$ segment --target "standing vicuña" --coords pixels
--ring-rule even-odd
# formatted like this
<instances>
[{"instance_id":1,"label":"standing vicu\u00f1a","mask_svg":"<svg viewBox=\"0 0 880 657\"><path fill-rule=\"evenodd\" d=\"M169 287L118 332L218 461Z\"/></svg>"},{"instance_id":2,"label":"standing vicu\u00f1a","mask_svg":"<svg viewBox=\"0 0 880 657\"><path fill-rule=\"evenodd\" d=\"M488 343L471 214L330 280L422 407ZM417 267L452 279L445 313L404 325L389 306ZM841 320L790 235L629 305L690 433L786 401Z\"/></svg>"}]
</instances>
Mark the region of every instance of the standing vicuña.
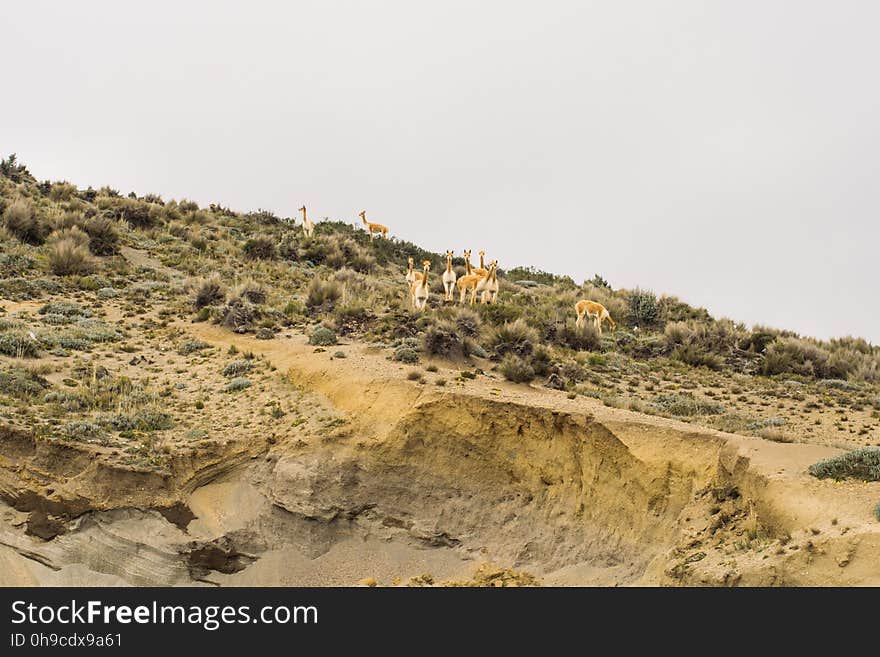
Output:
<instances>
[{"instance_id":1,"label":"standing vicu\u00f1a","mask_svg":"<svg viewBox=\"0 0 880 657\"><path fill-rule=\"evenodd\" d=\"M383 238L387 238L389 228L381 224L367 221L365 211L362 211L359 215L361 218L369 233L371 243L373 240L374 234L381 234Z\"/></svg>"},{"instance_id":2,"label":"standing vicu\u00f1a","mask_svg":"<svg viewBox=\"0 0 880 657\"><path fill-rule=\"evenodd\" d=\"M457 276L452 267L453 252L448 250L447 249L446 256L447 262L446 269L442 276L442 281L444 286L445 294L444 300L449 301L454 301L454 292Z\"/></svg>"},{"instance_id":3,"label":"standing vicu\u00f1a","mask_svg":"<svg viewBox=\"0 0 880 657\"><path fill-rule=\"evenodd\" d=\"M589 300L582 300L576 303L575 308L577 315L576 326L582 326L585 318L588 316L594 320L599 335L602 335L602 322L607 320L611 326L612 329L616 328L616 324L605 307L600 303Z\"/></svg>"},{"instance_id":4,"label":"standing vicu\u00f1a","mask_svg":"<svg viewBox=\"0 0 880 657\"><path fill-rule=\"evenodd\" d=\"M424 310L426 305L429 292L428 281L428 275L430 268L430 261L423 261L424 270L422 275L417 274L415 279L411 286L411 298L413 307L417 310Z\"/></svg>"},{"instance_id":5,"label":"standing vicu\u00f1a","mask_svg":"<svg viewBox=\"0 0 880 657\"><path fill-rule=\"evenodd\" d=\"M303 213L303 231L305 236L311 238L313 235L315 225L312 221L307 218L306 207L302 206L299 210Z\"/></svg>"}]
</instances>

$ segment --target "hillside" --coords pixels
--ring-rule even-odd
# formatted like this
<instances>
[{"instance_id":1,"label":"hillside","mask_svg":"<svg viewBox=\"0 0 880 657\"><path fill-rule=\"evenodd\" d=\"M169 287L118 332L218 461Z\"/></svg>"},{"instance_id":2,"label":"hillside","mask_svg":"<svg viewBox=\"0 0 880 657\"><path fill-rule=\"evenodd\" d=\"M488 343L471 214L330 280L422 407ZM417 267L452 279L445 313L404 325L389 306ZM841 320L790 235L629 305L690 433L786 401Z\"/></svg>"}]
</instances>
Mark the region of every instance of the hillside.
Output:
<instances>
[{"instance_id":1,"label":"hillside","mask_svg":"<svg viewBox=\"0 0 880 657\"><path fill-rule=\"evenodd\" d=\"M397 238L374 240L352 220L319 222L311 239L288 218L193 203L36 180L23 165L8 157L0 166L0 558L10 583L352 584L370 576L384 583L477 583L877 583L869 565L880 549L880 526L874 516L880 483L880 348L854 337L822 342L767 327L747 328L646 289L615 290L599 275L584 283L508 263L488 245L461 245L500 261L498 303L467 306L443 301L444 257ZM409 259L431 261L431 292L425 312L412 311L405 276ZM614 331L575 326L574 303L584 298L602 302L618 325ZM145 545L156 554L147 564L140 555ZM452 262L461 277L466 263L458 257Z\"/></svg>"}]
</instances>

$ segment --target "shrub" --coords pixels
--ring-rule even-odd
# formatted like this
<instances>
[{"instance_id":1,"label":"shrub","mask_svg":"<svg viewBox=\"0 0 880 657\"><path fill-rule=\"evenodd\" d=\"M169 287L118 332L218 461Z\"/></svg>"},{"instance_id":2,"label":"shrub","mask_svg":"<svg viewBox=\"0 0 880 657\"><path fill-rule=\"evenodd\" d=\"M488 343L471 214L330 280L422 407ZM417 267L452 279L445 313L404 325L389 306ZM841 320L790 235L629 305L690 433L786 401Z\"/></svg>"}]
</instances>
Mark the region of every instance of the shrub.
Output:
<instances>
[{"instance_id":1,"label":"shrub","mask_svg":"<svg viewBox=\"0 0 880 657\"><path fill-rule=\"evenodd\" d=\"M232 296L242 298L253 304L265 304L268 297L268 291L266 287L259 282L249 279L236 287L232 292Z\"/></svg>"},{"instance_id":2,"label":"shrub","mask_svg":"<svg viewBox=\"0 0 880 657\"><path fill-rule=\"evenodd\" d=\"M309 344L320 346L328 346L337 344L337 337L334 331L324 326L319 326L313 331L309 337Z\"/></svg>"},{"instance_id":3,"label":"shrub","mask_svg":"<svg viewBox=\"0 0 880 657\"><path fill-rule=\"evenodd\" d=\"M162 218L162 207L134 199L109 197L99 200L99 206L103 209L105 216L128 222L131 226L138 229L147 230L154 228Z\"/></svg>"},{"instance_id":4,"label":"shrub","mask_svg":"<svg viewBox=\"0 0 880 657\"><path fill-rule=\"evenodd\" d=\"M532 381L535 377L535 371L529 362L525 359L518 356L511 352L506 354L499 365L499 370L507 380L517 383L526 383Z\"/></svg>"},{"instance_id":5,"label":"shrub","mask_svg":"<svg viewBox=\"0 0 880 657\"><path fill-rule=\"evenodd\" d=\"M48 261L52 273L59 276L82 275L92 272L94 268L93 260L87 248L70 239L62 239L49 246Z\"/></svg>"},{"instance_id":6,"label":"shrub","mask_svg":"<svg viewBox=\"0 0 880 657\"><path fill-rule=\"evenodd\" d=\"M662 394L657 397L651 405L659 411L679 416L691 416L723 414L725 411L724 405L714 402L700 400L689 394Z\"/></svg>"},{"instance_id":7,"label":"shrub","mask_svg":"<svg viewBox=\"0 0 880 657\"><path fill-rule=\"evenodd\" d=\"M32 371L24 368L14 367L8 370L0 370L0 392L22 400L30 400L42 394L42 392L50 387L49 383L46 379Z\"/></svg>"},{"instance_id":8,"label":"shrub","mask_svg":"<svg viewBox=\"0 0 880 657\"><path fill-rule=\"evenodd\" d=\"M101 256L107 256L115 254L119 251L119 241L120 237L117 228L116 222L108 217L100 216L93 216L84 223L83 228L89 238L89 249L93 254Z\"/></svg>"},{"instance_id":9,"label":"shrub","mask_svg":"<svg viewBox=\"0 0 880 657\"><path fill-rule=\"evenodd\" d=\"M90 317L93 312L76 303L67 301L56 301L45 304L39 308L38 313L41 315L58 315L70 318L85 317Z\"/></svg>"},{"instance_id":10,"label":"shrub","mask_svg":"<svg viewBox=\"0 0 880 657\"><path fill-rule=\"evenodd\" d=\"M423 348L426 353L450 359L460 358L466 355L465 344L457 329L456 325L448 321L442 321L427 328L423 340Z\"/></svg>"},{"instance_id":11,"label":"shrub","mask_svg":"<svg viewBox=\"0 0 880 657\"><path fill-rule=\"evenodd\" d=\"M249 373L253 368L253 363L248 360L236 360L227 364L222 371L223 376L230 377L234 377Z\"/></svg>"},{"instance_id":12,"label":"shrub","mask_svg":"<svg viewBox=\"0 0 880 657\"><path fill-rule=\"evenodd\" d=\"M226 388L226 392L236 392L248 388L253 384L249 379L242 377L238 378L235 378L230 381Z\"/></svg>"},{"instance_id":13,"label":"shrub","mask_svg":"<svg viewBox=\"0 0 880 657\"><path fill-rule=\"evenodd\" d=\"M600 349L601 345L601 339L596 328L590 321L579 327L572 324L560 324L555 329L553 339L557 343L579 351L595 351Z\"/></svg>"},{"instance_id":14,"label":"shrub","mask_svg":"<svg viewBox=\"0 0 880 657\"><path fill-rule=\"evenodd\" d=\"M102 441L106 438L106 434L100 425L89 421L75 421L67 424L61 428L60 433L62 437L68 440L97 440Z\"/></svg>"},{"instance_id":15,"label":"shrub","mask_svg":"<svg viewBox=\"0 0 880 657\"><path fill-rule=\"evenodd\" d=\"M488 346L494 353L494 358L501 358L508 354L513 354L520 357L524 357L531 354L539 340L538 332L520 319L514 320L494 329L490 334L488 341Z\"/></svg>"},{"instance_id":16,"label":"shrub","mask_svg":"<svg viewBox=\"0 0 880 657\"><path fill-rule=\"evenodd\" d=\"M73 226L53 231L46 240L50 243L55 243L67 239L79 247L87 248L89 243L89 236L77 226Z\"/></svg>"},{"instance_id":17,"label":"shrub","mask_svg":"<svg viewBox=\"0 0 880 657\"><path fill-rule=\"evenodd\" d=\"M101 418L101 423L111 428L116 431L129 431L133 430L146 431L155 431L169 429L173 427L174 423L171 415L163 411L154 409L142 409L133 415L119 414L115 414Z\"/></svg>"},{"instance_id":18,"label":"shrub","mask_svg":"<svg viewBox=\"0 0 880 657\"><path fill-rule=\"evenodd\" d=\"M23 199L16 199L6 207L3 213L3 222L6 228L21 241L35 245L42 244L45 238L46 226L36 214L30 202Z\"/></svg>"},{"instance_id":19,"label":"shrub","mask_svg":"<svg viewBox=\"0 0 880 657\"><path fill-rule=\"evenodd\" d=\"M865 481L880 481L880 448L872 447L865 447L820 461L810 466L807 471L812 475L820 479L831 478L838 479L853 478Z\"/></svg>"},{"instance_id":20,"label":"shrub","mask_svg":"<svg viewBox=\"0 0 880 657\"><path fill-rule=\"evenodd\" d=\"M715 354L712 354L694 345L684 345L675 348L670 356L674 359L678 360L692 366L697 367L701 366L716 370L722 369L724 362L722 358Z\"/></svg>"},{"instance_id":21,"label":"shrub","mask_svg":"<svg viewBox=\"0 0 880 657\"><path fill-rule=\"evenodd\" d=\"M413 364L419 362L419 355L414 348L406 346L400 346L395 349L393 357L393 360L409 364Z\"/></svg>"},{"instance_id":22,"label":"shrub","mask_svg":"<svg viewBox=\"0 0 880 657\"><path fill-rule=\"evenodd\" d=\"M215 273L205 279L202 279L195 284L194 306L197 310L207 306L219 304L225 300L225 288L219 274Z\"/></svg>"},{"instance_id":23,"label":"shrub","mask_svg":"<svg viewBox=\"0 0 880 657\"><path fill-rule=\"evenodd\" d=\"M14 332L7 332L0 335L0 353L8 356L20 358L28 357L31 358L37 358L40 354L40 350L38 341L30 337L28 333L16 331Z\"/></svg>"},{"instance_id":24,"label":"shrub","mask_svg":"<svg viewBox=\"0 0 880 657\"><path fill-rule=\"evenodd\" d=\"M182 343L177 350L179 354L184 356L211 348L211 345L198 339L191 339Z\"/></svg>"},{"instance_id":25,"label":"shrub","mask_svg":"<svg viewBox=\"0 0 880 657\"><path fill-rule=\"evenodd\" d=\"M341 296L341 287L336 283L332 281L326 281L316 278L310 283L307 291L306 302L307 307L312 308L324 305L326 303L335 303Z\"/></svg>"},{"instance_id":26,"label":"shrub","mask_svg":"<svg viewBox=\"0 0 880 657\"><path fill-rule=\"evenodd\" d=\"M627 300L628 308L626 320L630 326L638 326L642 328L650 328L658 326L661 320L660 306L656 296L652 291L637 289L627 293Z\"/></svg>"},{"instance_id":27,"label":"shrub","mask_svg":"<svg viewBox=\"0 0 880 657\"><path fill-rule=\"evenodd\" d=\"M255 316L254 307L248 302L241 298L233 298L222 308L220 323L235 332L242 333L246 332L251 329Z\"/></svg>"},{"instance_id":28,"label":"shrub","mask_svg":"<svg viewBox=\"0 0 880 657\"><path fill-rule=\"evenodd\" d=\"M454 318L455 325L462 336L474 338L479 336L481 329L482 321L480 315L473 311L467 308L459 308L456 312Z\"/></svg>"},{"instance_id":29,"label":"shrub","mask_svg":"<svg viewBox=\"0 0 880 657\"><path fill-rule=\"evenodd\" d=\"M252 260L262 259L263 260L269 260L277 258L277 248L274 240L265 236L257 236L246 241L243 248L243 252L246 258Z\"/></svg>"}]
</instances>

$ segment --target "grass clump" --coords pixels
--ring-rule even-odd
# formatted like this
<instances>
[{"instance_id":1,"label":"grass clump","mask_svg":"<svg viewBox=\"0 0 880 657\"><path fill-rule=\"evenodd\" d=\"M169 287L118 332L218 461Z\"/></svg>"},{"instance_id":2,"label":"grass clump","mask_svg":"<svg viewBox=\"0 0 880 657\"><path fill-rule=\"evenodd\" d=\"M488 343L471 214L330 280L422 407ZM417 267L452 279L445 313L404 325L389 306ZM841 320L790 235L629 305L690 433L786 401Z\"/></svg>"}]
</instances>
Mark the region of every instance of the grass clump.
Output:
<instances>
[{"instance_id":1,"label":"grass clump","mask_svg":"<svg viewBox=\"0 0 880 657\"><path fill-rule=\"evenodd\" d=\"M502 360L499 366L499 370L504 377L508 380L517 383L526 383L530 382L535 378L536 374L534 369L528 360L512 353L507 353Z\"/></svg>"},{"instance_id":2,"label":"grass clump","mask_svg":"<svg viewBox=\"0 0 880 657\"><path fill-rule=\"evenodd\" d=\"M257 236L246 241L243 247L243 253L246 259L253 260L272 260L277 258L278 253L276 244L274 240L265 236Z\"/></svg>"},{"instance_id":3,"label":"grass clump","mask_svg":"<svg viewBox=\"0 0 880 657\"><path fill-rule=\"evenodd\" d=\"M49 245L48 256L49 267L52 273L59 276L87 275L94 270L94 262L88 248L78 243L71 236L58 240Z\"/></svg>"},{"instance_id":4,"label":"grass clump","mask_svg":"<svg viewBox=\"0 0 880 657\"><path fill-rule=\"evenodd\" d=\"M46 232L46 226L37 215L31 203L24 199L16 199L5 208L2 217L4 226L19 240L28 244L39 245L45 240Z\"/></svg>"},{"instance_id":5,"label":"grass clump","mask_svg":"<svg viewBox=\"0 0 880 657\"><path fill-rule=\"evenodd\" d=\"M119 243L120 237L117 228L117 224L113 219L102 216L94 216L84 222L82 228L88 236L88 248L94 254L100 256L108 256L113 255L119 252Z\"/></svg>"},{"instance_id":6,"label":"grass clump","mask_svg":"<svg viewBox=\"0 0 880 657\"><path fill-rule=\"evenodd\" d=\"M509 354L522 358L529 356L534 350L539 341L539 333L520 318L512 322L508 322L494 329L489 336L487 345L494 353L494 358L502 358Z\"/></svg>"},{"instance_id":7,"label":"grass clump","mask_svg":"<svg viewBox=\"0 0 880 657\"><path fill-rule=\"evenodd\" d=\"M326 304L333 304L341 297L342 291L340 285L332 281L326 281L316 278L313 279L308 288L305 302L307 307L314 308L322 306Z\"/></svg>"},{"instance_id":8,"label":"grass clump","mask_svg":"<svg viewBox=\"0 0 880 657\"><path fill-rule=\"evenodd\" d=\"M207 278L201 279L195 283L194 288L193 304L196 310L206 307L223 303L225 299L225 287L219 274L215 273Z\"/></svg>"},{"instance_id":9,"label":"grass clump","mask_svg":"<svg viewBox=\"0 0 880 657\"><path fill-rule=\"evenodd\" d=\"M880 481L880 448L872 447L864 447L817 462L807 469L810 474L820 479L831 478L838 480L850 478L866 481Z\"/></svg>"},{"instance_id":10,"label":"grass clump","mask_svg":"<svg viewBox=\"0 0 880 657\"><path fill-rule=\"evenodd\" d=\"M460 334L456 324L448 321L443 321L428 327L423 338L423 349L425 353L449 359L456 359L468 355L467 343Z\"/></svg>"}]
</instances>

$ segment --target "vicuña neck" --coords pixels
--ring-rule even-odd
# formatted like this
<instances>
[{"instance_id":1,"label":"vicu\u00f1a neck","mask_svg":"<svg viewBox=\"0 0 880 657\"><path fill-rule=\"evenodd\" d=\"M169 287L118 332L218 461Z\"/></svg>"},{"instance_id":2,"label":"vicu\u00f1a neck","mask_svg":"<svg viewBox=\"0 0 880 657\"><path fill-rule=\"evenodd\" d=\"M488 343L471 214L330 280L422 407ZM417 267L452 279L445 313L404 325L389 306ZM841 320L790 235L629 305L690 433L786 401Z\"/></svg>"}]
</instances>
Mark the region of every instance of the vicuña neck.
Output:
<instances>
[{"instance_id":1,"label":"vicu\u00f1a neck","mask_svg":"<svg viewBox=\"0 0 880 657\"><path fill-rule=\"evenodd\" d=\"M447 272L452 272L452 258L451 256L447 256Z\"/></svg>"},{"instance_id":2,"label":"vicu\u00f1a neck","mask_svg":"<svg viewBox=\"0 0 880 657\"><path fill-rule=\"evenodd\" d=\"M482 252L480 255L480 267L481 269L485 269L484 255Z\"/></svg>"}]
</instances>

